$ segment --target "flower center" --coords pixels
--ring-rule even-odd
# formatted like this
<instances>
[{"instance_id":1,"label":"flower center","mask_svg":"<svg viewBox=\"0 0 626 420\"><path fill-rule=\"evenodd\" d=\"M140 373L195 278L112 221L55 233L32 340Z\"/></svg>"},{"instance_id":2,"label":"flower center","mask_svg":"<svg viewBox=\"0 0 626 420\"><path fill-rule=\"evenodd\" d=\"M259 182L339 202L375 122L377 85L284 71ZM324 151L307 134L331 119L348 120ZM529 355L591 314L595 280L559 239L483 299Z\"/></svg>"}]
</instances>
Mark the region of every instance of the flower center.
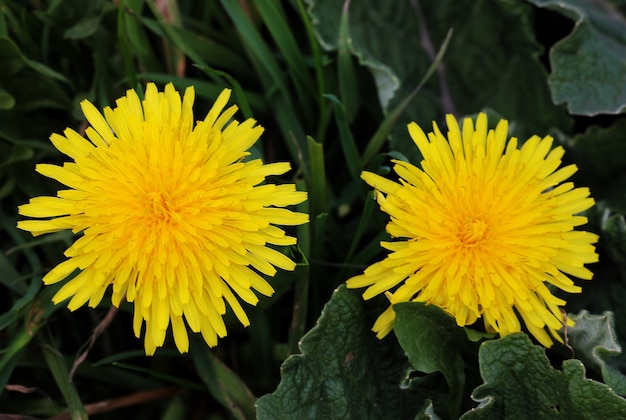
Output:
<instances>
[{"instance_id":1,"label":"flower center","mask_svg":"<svg viewBox=\"0 0 626 420\"><path fill-rule=\"evenodd\" d=\"M155 221L164 223L177 222L182 218L175 210L168 196L162 192L152 192L148 194L149 210Z\"/></svg>"},{"instance_id":2,"label":"flower center","mask_svg":"<svg viewBox=\"0 0 626 420\"><path fill-rule=\"evenodd\" d=\"M472 247L477 245L482 242L485 238L487 234L487 224L481 220L475 219L466 219L461 225L457 231L457 237L461 244L467 247Z\"/></svg>"}]
</instances>

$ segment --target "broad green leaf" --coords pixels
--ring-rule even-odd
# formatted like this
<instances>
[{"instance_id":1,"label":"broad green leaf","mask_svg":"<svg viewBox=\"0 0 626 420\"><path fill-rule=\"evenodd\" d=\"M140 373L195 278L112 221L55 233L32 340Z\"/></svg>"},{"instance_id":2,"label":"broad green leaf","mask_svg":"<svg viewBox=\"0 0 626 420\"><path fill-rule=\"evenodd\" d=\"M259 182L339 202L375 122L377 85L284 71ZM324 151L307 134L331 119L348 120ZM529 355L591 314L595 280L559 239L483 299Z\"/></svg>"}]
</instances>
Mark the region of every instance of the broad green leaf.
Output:
<instances>
[{"instance_id":1,"label":"broad green leaf","mask_svg":"<svg viewBox=\"0 0 626 420\"><path fill-rule=\"evenodd\" d=\"M417 86L409 93L407 97L403 99L388 112L381 124L368 143L363 154L363 161L367 163L373 156L379 152L383 145L385 139L387 138L394 127L398 119L408 108L415 97L429 80L440 64L447 49L452 35L452 30L450 30L443 42L437 55ZM401 153L393 150L389 153ZM417 149L412 148L413 152Z\"/></svg>"},{"instance_id":2,"label":"broad green leaf","mask_svg":"<svg viewBox=\"0 0 626 420\"><path fill-rule=\"evenodd\" d=\"M406 124L413 120L429 131L433 121L442 121L445 113L460 115L475 113L485 108L495 109L507 119L518 122L516 135L523 140L534 134L545 134L554 127L567 131L571 123L563 108L553 105L547 81L547 73L539 58L543 47L536 41L533 20L533 8L527 4L502 0L429 0L417 2L386 2L364 0L350 2L348 14L351 52L371 71L376 82L381 106L386 113L393 109L414 90L435 58L436 47L442 44L451 28L454 32L443 61L444 68L440 68L436 74L411 101L391 132L391 148L404 154L412 161L419 160L419 153L407 133ZM322 45L331 50L336 50L343 0L309 0L311 17ZM429 44L429 52L425 51L423 44Z\"/></svg>"},{"instance_id":3,"label":"broad green leaf","mask_svg":"<svg viewBox=\"0 0 626 420\"><path fill-rule=\"evenodd\" d=\"M411 378L413 371L392 336L379 342L370 329L379 307L371 302L364 303L358 293L340 285L324 308L316 326L303 337L300 344L301 354L290 356L281 367L282 381L274 392L260 398L257 403L257 419L355 419L359 418L376 419L413 419L429 397L437 396L446 389L439 375L428 375L417 378ZM366 305L377 310L373 314L366 310Z\"/></svg>"},{"instance_id":4,"label":"broad green leaf","mask_svg":"<svg viewBox=\"0 0 626 420\"><path fill-rule=\"evenodd\" d=\"M602 183L613 181L615 177L626 173L626 160L622 158L626 153L626 141L624 141L624 132L626 132L626 120L620 118L608 127L592 126L583 133L563 142L568 151L567 157L577 164L581 173L586 177Z\"/></svg>"},{"instance_id":5,"label":"broad green leaf","mask_svg":"<svg viewBox=\"0 0 626 420\"><path fill-rule=\"evenodd\" d=\"M445 378L452 395L449 411L451 418L459 417L462 402L465 382L465 365L461 353L463 349L471 350L471 345L463 329L457 326L453 318L448 315L437 306L414 302L407 302L394 305L393 309L396 314L393 330L413 367L418 371L426 373L441 372Z\"/></svg>"},{"instance_id":6,"label":"broad green leaf","mask_svg":"<svg viewBox=\"0 0 626 420\"><path fill-rule=\"evenodd\" d=\"M533 8L521 2L502 0L486 0L457 2L451 1L442 5L439 1L432 0L423 5L426 24L436 46L450 27L454 28L454 34L444 58L445 78L439 77L439 84L447 83L457 115L473 114L489 108L515 123L515 134L522 141L535 134L543 136L555 127L569 132L571 122L563 107L558 107L553 104L547 82L547 72L540 58L544 47L536 40ZM412 108L412 119L419 123L419 109ZM442 90L439 95L443 101Z\"/></svg>"},{"instance_id":7,"label":"broad green leaf","mask_svg":"<svg viewBox=\"0 0 626 420\"><path fill-rule=\"evenodd\" d=\"M610 2L602 0L526 0L535 5L555 11L574 21L575 25L572 33L554 45L550 53L550 60L552 71L549 81L554 101L559 104L566 103L570 112L578 115L618 114L626 108L626 67L623 60L626 55L626 18Z\"/></svg>"},{"instance_id":8,"label":"broad green leaf","mask_svg":"<svg viewBox=\"0 0 626 420\"><path fill-rule=\"evenodd\" d=\"M329 51L349 47L353 55L357 56L362 64L368 67L374 77L378 90L379 98L383 108L387 109L389 102L395 95L403 80L408 77L408 73L416 69L422 73L427 67L424 53L421 49L415 15L408 2L383 2L371 0L359 1L331 0L307 0L310 6L309 13L321 45Z\"/></svg>"},{"instance_id":9,"label":"broad green leaf","mask_svg":"<svg viewBox=\"0 0 626 420\"><path fill-rule=\"evenodd\" d=\"M479 351L480 373L485 383L474 390L472 398L481 404L476 408L471 410L462 416L462 420L485 419L585 419L591 418L608 419L616 419L626 417L626 400L615 394L609 386L586 378L584 366L578 359L564 361L562 371L556 370L551 366L543 348L537 345L533 345L528 336L522 333L516 333L497 340L491 340L482 344Z\"/></svg>"},{"instance_id":10,"label":"broad green leaf","mask_svg":"<svg viewBox=\"0 0 626 420\"><path fill-rule=\"evenodd\" d=\"M618 342L614 326L614 317L612 312L606 312L601 315L594 315L583 309L578 315L570 317L577 323L574 327L568 328L567 333L569 344L575 351L575 356L583 361L588 368L592 368L602 374L604 382L612 388L619 395L626 396L626 378L619 370L612 359L621 354L622 350L621 346Z\"/></svg>"}]
</instances>

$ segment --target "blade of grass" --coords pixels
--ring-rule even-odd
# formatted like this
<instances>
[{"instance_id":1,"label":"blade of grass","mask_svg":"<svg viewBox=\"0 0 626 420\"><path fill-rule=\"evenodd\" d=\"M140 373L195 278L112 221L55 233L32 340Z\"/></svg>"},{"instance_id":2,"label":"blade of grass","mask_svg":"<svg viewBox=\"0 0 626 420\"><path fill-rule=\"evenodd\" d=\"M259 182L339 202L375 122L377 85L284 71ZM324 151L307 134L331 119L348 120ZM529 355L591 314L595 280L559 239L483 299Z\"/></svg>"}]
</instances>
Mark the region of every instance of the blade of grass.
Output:
<instances>
[{"instance_id":1,"label":"blade of grass","mask_svg":"<svg viewBox=\"0 0 626 420\"><path fill-rule=\"evenodd\" d=\"M231 370L217 358L213 354L203 341L202 342L195 336L190 338L190 353L192 357L198 374L213 397L223 406L227 409L234 418L243 420L255 418L255 397L242 380Z\"/></svg>"},{"instance_id":2,"label":"blade of grass","mask_svg":"<svg viewBox=\"0 0 626 420\"><path fill-rule=\"evenodd\" d=\"M49 243L60 242L66 242L73 237L73 232L69 231L62 231L49 234L42 237L31 240L24 242L9 249L3 254L8 256L18 251L23 251L38 247Z\"/></svg>"},{"instance_id":3,"label":"blade of grass","mask_svg":"<svg viewBox=\"0 0 626 420\"><path fill-rule=\"evenodd\" d=\"M382 231L375 237L362 249L352 258L352 263L354 266L359 265L365 265L369 263L374 258L381 253L382 247L381 249L380 242L383 241L389 241L391 238L389 234L385 231Z\"/></svg>"},{"instance_id":4,"label":"blade of grass","mask_svg":"<svg viewBox=\"0 0 626 420\"><path fill-rule=\"evenodd\" d=\"M341 100L345 107L346 115L349 122L352 122L356 115L359 106L360 98L356 75L353 62L353 58L350 51L349 18L349 8L350 0L346 0L344 3L340 22L338 44L338 55L337 59L338 71L338 80L340 96Z\"/></svg>"},{"instance_id":5,"label":"blade of grass","mask_svg":"<svg viewBox=\"0 0 626 420\"><path fill-rule=\"evenodd\" d=\"M284 58L287 65L287 72L291 77L299 99L298 102L303 108L301 116L312 121L314 117L310 108L310 99L316 97L317 94L305 62L304 57L297 44L293 35L293 31L289 26L280 2L264 0L255 0L254 3L258 11L260 16L277 46L282 53L282 57Z\"/></svg>"},{"instance_id":6,"label":"blade of grass","mask_svg":"<svg viewBox=\"0 0 626 420\"><path fill-rule=\"evenodd\" d=\"M117 26L118 45L123 59L126 76L131 87L134 88L138 87L137 73L132 56L130 51L128 37L126 30L126 1L121 0L118 7Z\"/></svg>"},{"instance_id":7,"label":"blade of grass","mask_svg":"<svg viewBox=\"0 0 626 420\"><path fill-rule=\"evenodd\" d=\"M146 34L145 30L140 21L136 16L140 16L143 4L143 0L126 0L125 5L130 15L124 19L125 31L129 45L140 64L140 66L144 71L153 72L160 72L164 70L160 60L156 55L154 49L150 43Z\"/></svg>"},{"instance_id":8,"label":"blade of grass","mask_svg":"<svg viewBox=\"0 0 626 420\"><path fill-rule=\"evenodd\" d=\"M250 379L246 381L249 386L264 387L273 387L274 385L272 376L274 372L274 358L273 349L274 343L272 333L271 324L267 312L259 307L254 307L249 309L250 325L247 327L250 339L248 347L252 350L251 355L253 362L250 367L251 372ZM273 281L272 286L274 287Z\"/></svg>"},{"instance_id":9,"label":"blade of grass","mask_svg":"<svg viewBox=\"0 0 626 420\"><path fill-rule=\"evenodd\" d=\"M5 254L0 254L0 283L9 289L14 291L20 294L20 295L24 294L26 290L26 286L23 281L19 280L23 278L17 271L14 267L12 263L3 255Z\"/></svg>"},{"instance_id":10,"label":"blade of grass","mask_svg":"<svg viewBox=\"0 0 626 420\"><path fill-rule=\"evenodd\" d=\"M2 3L4 2L0 2L0 14L0 36L7 37L8 37L8 29L7 24L5 18L5 14L9 13L8 12L7 7L3 4Z\"/></svg>"},{"instance_id":11,"label":"blade of grass","mask_svg":"<svg viewBox=\"0 0 626 420\"><path fill-rule=\"evenodd\" d=\"M353 179L359 179L361 174L362 166L361 158L348 123L344 105L334 95L328 94L323 96L329 99L334 105L334 111L336 123L339 130L339 136L342 149L350 174Z\"/></svg>"},{"instance_id":12,"label":"blade of grass","mask_svg":"<svg viewBox=\"0 0 626 420\"><path fill-rule=\"evenodd\" d=\"M179 28L169 24L158 10L153 2L146 2L151 9L153 14L157 17L158 24L151 19L141 18L142 23L158 35L167 37L171 43L182 51L193 63L205 66L215 65L233 71L247 72L245 70L249 68L249 64L238 55L229 49L210 39L204 37L195 32L190 32L183 28Z\"/></svg>"},{"instance_id":13,"label":"blade of grass","mask_svg":"<svg viewBox=\"0 0 626 420\"><path fill-rule=\"evenodd\" d=\"M311 256L311 248L315 234L312 230L310 225L301 225L296 228L298 243L301 253L300 258L303 262L301 270L301 275L294 281L294 297L292 314L292 318L289 331L287 347L287 354L284 355L285 359L289 354L295 354L299 352L299 341L304 334L306 329L306 317L308 309L311 272L311 268L307 256ZM297 211L310 214L310 203L308 200L296 206ZM306 182L302 180L296 180L296 186L299 191L306 190ZM300 263L298 268L300 270Z\"/></svg>"},{"instance_id":14,"label":"blade of grass","mask_svg":"<svg viewBox=\"0 0 626 420\"><path fill-rule=\"evenodd\" d=\"M0 359L0 390L4 389L4 387L9 379L16 364L19 360L26 347L44 324L48 318L59 306L52 303L52 298L64 283L58 283L53 285L48 286L41 291L35 301L31 304L29 309L25 316L24 324L14 333L9 344L4 350Z\"/></svg>"},{"instance_id":15,"label":"blade of grass","mask_svg":"<svg viewBox=\"0 0 626 420\"><path fill-rule=\"evenodd\" d=\"M253 25L239 3L229 0L220 0L222 5L232 20L250 54L252 54L256 60L272 79L275 88L285 95L287 95L287 88L285 78L278 64L274 58L274 55L262 38L258 31Z\"/></svg>"},{"instance_id":16,"label":"blade of grass","mask_svg":"<svg viewBox=\"0 0 626 420\"><path fill-rule=\"evenodd\" d=\"M439 50L435 59L416 88L399 104L386 116L384 120L367 145L362 158L363 165L365 165L379 152L391 130L395 124L398 118L410 103L411 101L424 85L437 70L444 56L452 36L453 30L450 28Z\"/></svg>"},{"instance_id":17,"label":"blade of grass","mask_svg":"<svg viewBox=\"0 0 626 420\"><path fill-rule=\"evenodd\" d=\"M100 365L96 366L82 363L76 371L76 376L89 381L94 384L98 383L111 385L119 390L123 389L132 390L153 389L163 386L162 382L157 379L147 377L143 372L136 373L123 368L111 365L107 366ZM145 359L145 352L141 351L141 357Z\"/></svg>"},{"instance_id":18,"label":"blade of grass","mask_svg":"<svg viewBox=\"0 0 626 420\"><path fill-rule=\"evenodd\" d=\"M366 229L369 224L370 220L373 210L376 206L376 201L374 192L369 192L365 200L362 215L356 230L352 239L350 247L348 251L344 260L346 263L350 263L358 245Z\"/></svg>"},{"instance_id":19,"label":"blade of grass","mask_svg":"<svg viewBox=\"0 0 626 420\"><path fill-rule=\"evenodd\" d=\"M326 210L326 177L325 172L324 149L322 144L317 142L311 137L307 135L307 142L310 159L309 161L310 181L307 189L309 193L308 198L310 205L310 216L316 216L322 213ZM311 223L314 223L312 219Z\"/></svg>"},{"instance_id":20,"label":"blade of grass","mask_svg":"<svg viewBox=\"0 0 626 420\"><path fill-rule=\"evenodd\" d=\"M47 363L49 369L66 402L72 419L88 419L84 406L76 389L69 376L67 365L65 359L60 352L44 339L40 339L40 343L44 357Z\"/></svg>"},{"instance_id":21,"label":"blade of grass","mask_svg":"<svg viewBox=\"0 0 626 420\"><path fill-rule=\"evenodd\" d=\"M92 415L110 412L122 408L145 403L160 401L176 395L181 391L178 387L163 388L138 392L120 397L96 402L85 406L85 411L87 415ZM72 420L76 418L70 413L63 413L48 420Z\"/></svg>"},{"instance_id":22,"label":"blade of grass","mask_svg":"<svg viewBox=\"0 0 626 420\"><path fill-rule=\"evenodd\" d=\"M284 73L279 66L274 55L248 17L240 4L229 0L219 0L237 29L247 53L265 90L265 95L268 103L272 105L272 112L279 127L293 160L299 163L300 169L306 173L308 169L305 165L308 155L305 132L295 111L294 104L288 90Z\"/></svg>"},{"instance_id":23,"label":"blade of grass","mask_svg":"<svg viewBox=\"0 0 626 420\"><path fill-rule=\"evenodd\" d=\"M214 69L208 66L196 65L196 67L208 74L220 76L227 80L228 82L233 88L235 95L237 104L241 110L243 114L246 119L254 117L253 116L247 97L246 93L243 89L238 81L227 73L225 72Z\"/></svg>"},{"instance_id":24,"label":"blade of grass","mask_svg":"<svg viewBox=\"0 0 626 420\"><path fill-rule=\"evenodd\" d=\"M33 279L30 284L23 296L14 303L10 310L4 313L0 317L0 331L4 330L7 326L13 323L17 317L20 310L30 303L41 288L42 282L38 279Z\"/></svg>"},{"instance_id":25,"label":"blade of grass","mask_svg":"<svg viewBox=\"0 0 626 420\"><path fill-rule=\"evenodd\" d=\"M292 318L288 338L288 352L286 356L293 354L299 353L299 342L305 333L309 298L310 274L310 267L308 264L304 269L304 275L294 282L294 296Z\"/></svg>"},{"instance_id":26,"label":"blade of grass","mask_svg":"<svg viewBox=\"0 0 626 420\"><path fill-rule=\"evenodd\" d=\"M12 336L6 348L2 349L2 356L0 359L0 393L4 390L16 366L26 349L26 347L32 338L31 332L23 327L16 331Z\"/></svg>"},{"instance_id":27,"label":"blade of grass","mask_svg":"<svg viewBox=\"0 0 626 420\"><path fill-rule=\"evenodd\" d=\"M324 72L323 69L322 55L320 52L319 44L314 32L312 24L302 0L297 0L296 4L306 31L310 47L314 65L317 90L317 94L316 98L319 105L318 116L318 125L315 138L321 143L324 143L326 129L329 117L326 108L326 101L322 98L326 92Z\"/></svg>"},{"instance_id":28,"label":"blade of grass","mask_svg":"<svg viewBox=\"0 0 626 420\"><path fill-rule=\"evenodd\" d=\"M206 388L195 382L183 379L178 376L167 374L153 370L153 369L141 367L126 363L118 362L114 362L112 365L120 368L143 373L160 380L165 382L174 384L182 386L189 389L200 391L204 391Z\"/></svg>"}]
</instances>

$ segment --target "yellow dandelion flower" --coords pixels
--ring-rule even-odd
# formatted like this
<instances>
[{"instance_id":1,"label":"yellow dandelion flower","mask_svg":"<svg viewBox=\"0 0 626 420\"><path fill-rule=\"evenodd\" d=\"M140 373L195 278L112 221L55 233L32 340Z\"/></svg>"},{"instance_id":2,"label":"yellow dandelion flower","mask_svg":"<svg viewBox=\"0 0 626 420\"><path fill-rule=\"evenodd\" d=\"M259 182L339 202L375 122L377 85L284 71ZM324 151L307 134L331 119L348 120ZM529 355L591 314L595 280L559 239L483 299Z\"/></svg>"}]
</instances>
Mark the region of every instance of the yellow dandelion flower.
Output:
<instances>
[{"instance_id":1,"label":"yellow dandelion flower","mask_svg":"<svg viewBox=\"0 0 626 420\"><path fill-rule=\"evenodd\" d=\"M54 146L73 160L62 165L37 164L36 171L69 187L59 191L56 197L36 197L18 208L21 215L41 219L19 221L17 227L37 235L69 229L82 235L64 252L67 259L51 270L43 279L44 284L58 283L79 269L78 274L61 287L53 299L56 304L69 298L68 308L73 311L86 303L92 307L97 306L108 288L112 284L112 304L118 307L123 297L134 304L134 332L138 338L145 320L145 352L152 355L163 343L170 323L177 348L182 352L188 351L187 323L192 331L201 333L208 345L213 346L227 333L223 318L227 304L242 324L247 327L249 321L239 301L254 305L259 300L254 291L266 296L273 295L273 287L258 273L273 276L277 268L293 270L296 263L267 245L291 246L297 241L275 225L299 225L308 222L308 215L281 208L306 201L306 193L296 191L294 184L278 185L264 183L266 176L283 174L291 169L288 163L263 164L260 159L243 161L264 130L251 118L241 123L232 119L238 107L225 108L230 96L229 89L221 93L203 121L193 124L194 89L187 88L182 99L170 83L161 93L153 83L147 85L143 101L133 89L116 101L116 108L104 108L104 116L87 100L80 105L89 125L85 138L68 127L63 135L53 134L50 138Z\"/></svg>"},{"instance_id":2,"label":"yellow dandelion flower","mask_svg":"<svg viewBox=\"0 0 626 420\"><path fill-rule=\"evenodd\" d=\"M599 260L594 247L597 235L573 229L588 222L586 218L577 214L593 206L594 202L587 188L574 188L573 182L565 182L577 169L574 164L559 168L564 151L562 147L552 148L553 138L533 136L519 148L516 138L507 139L508 122L501 120L495 130L488 130L486 115L480 114L475 122L465 118L461 131L453 116L447 115L448 134L446 138L436 125L428 137L414 122L408 126L409 132L423 156L421 169L403 161L395 161L394 170L400 178L399 184L369 172L363 172L362 179L377 190L377 200L382 210L391 216L387 229L392 237L406 239L380 244L391 252L385 259L370 266L363 273L346 281L349 288L367 287L362 297L369 299L385 291L391 303L414 301L437 305L454 317L459 326L469 325L482 318L487 330L504 336L521 330L520 316L528 330L544 347L552 346L552 340L546 331L559 341L558 330L563 326L563 316L559 308L566 303L552 294L549 285L570 293L578 293L582 290L567 275L590 280L593 274L583 265ZM373 329L381 339L392 330L394 315L391 305L375 322Z\"/></svg>"}]
</instances>

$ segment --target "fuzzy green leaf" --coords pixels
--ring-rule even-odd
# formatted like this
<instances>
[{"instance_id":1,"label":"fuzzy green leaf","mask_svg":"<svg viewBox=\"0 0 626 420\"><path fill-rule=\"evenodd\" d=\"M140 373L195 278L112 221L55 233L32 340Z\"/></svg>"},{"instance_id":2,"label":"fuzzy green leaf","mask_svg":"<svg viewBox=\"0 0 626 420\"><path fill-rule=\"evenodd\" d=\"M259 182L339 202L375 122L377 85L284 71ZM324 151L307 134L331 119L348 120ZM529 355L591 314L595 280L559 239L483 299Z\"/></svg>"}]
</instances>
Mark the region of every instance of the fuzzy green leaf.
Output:
<instances>
[{"instance_id":1,"label":"fuzzy green leaf","mask_svg":"<svg viewBox=\"0 0 626 420\"><path fill-rule=\"evenodd\" d=\"M610 2L602 0L527 0L537 6L556 11L576 22L572 33L553 47L550 56L552 74L549 80L553 98L556 103L566 103L571 113L579 115L618 114L626 108L626 67L623 60L626 55L626 19Z\"/></svg>"},{"instance_id":2,"label":"fuzzy green leaf","mask_svg":"<svg viewBox=\"0 0 626 420\"><path fill-rule=\"evenodd\" d=\"M445 378L452 395L452 401L449 407L449 411L452 418L458 417L462 401L465 381L464 362L461 356L461 350L471 345L462 329L457 326L453 318L448 315L437 306L414 302L407 302L394 305L396 316L394 322L394 331L411 364L416 370L426 373L441 372Z\"/></svg>"},{"instance_id":3,"label":"fuzzy green leaf","mask_svg":"<svg viewBox=\"0 0 626 420\"><path fill-rule=\"evenodd\" d=\"M465 420L484 419L517 419L521 418L536 419L582 419L593 418L612 419L623 418L626 414L626 400L615 394L609 386L586 378L584 366L578 359L564 361L562 371L554 369L547 358L543 348L533 344L525 334L517 333L498 340L488 341L482 344L479 352L480 372L485 383L474 390L472 398L481 404L461 417Z\"/></svg>"},{"instance_id":4,"label":"fuzzy green leaf","mask_svg":"<svg viewBox=\"0 0 626 420\"><path fill-rule=\"evenodd\" d=\"M441 68L411 101L391 133L391 148L401 152L412 161L419 161L419 154L406 129L406 122L415 121L428 131L433 121L442 121L445 113L458 115L471 114L486 108L495 109L506 118L517 122L515 134L523 140L534 134L545 134L554 126L568 131L571 123L562 107L556 107L553 103L547 83L547 73L539 58L543 48L535 39L532 7L527 4L502 0L438 0L387 2L364 0L349 2L349 47L360 63L369 69L375 80L381 105L384 111L388 112L395 107L415 89L435 58L436 49L443 44L451 27L454 32L443 61L445 69ZM336 0L309 0L311 17L322 45L331 50L338 49L341 10L345 2Z\"/></svg>"},{"instance_id":5,"label":"fuzzy green leaf","mask_svg":"<svg viewBox=\"0 0 626 420\"><path fill-rule=\"evenodd\" d=\"M614 327L614 317L612 312L606 312L601 315L594 315L583 309L578 315L571 317L577 324L573 327L568 329L568 336L569 344L575 351L576 357L582 360L587 367L595 369L602 374L604 382L612 388L617 394L626 395L626 378L613 363L616 356L620 355L622 351L621 346L618 342Z\"/></svg>"},{"instance_id":6,"label":"fuzzy green leaf","mask_svg":"<svg viewBox=\"0 0 626 420\"><path fill-rule=\"evenodd\" d=\"M316 326L303 337L300 344L301 354L290 356L281 367L282 379L277 389L271 394L261 397L257 403L257 415L259 419L340 419L357 418L380 419L413 419L424 406L429 395L435 395L442 390L441 378L435 374L409 380L412 369L392 337L379 341L369 329L377 312L373 314L366 311L365 306L373 307L371 303L365 304L358 293L340 286L325 307Z\"/></svg>"}]
</instances>

